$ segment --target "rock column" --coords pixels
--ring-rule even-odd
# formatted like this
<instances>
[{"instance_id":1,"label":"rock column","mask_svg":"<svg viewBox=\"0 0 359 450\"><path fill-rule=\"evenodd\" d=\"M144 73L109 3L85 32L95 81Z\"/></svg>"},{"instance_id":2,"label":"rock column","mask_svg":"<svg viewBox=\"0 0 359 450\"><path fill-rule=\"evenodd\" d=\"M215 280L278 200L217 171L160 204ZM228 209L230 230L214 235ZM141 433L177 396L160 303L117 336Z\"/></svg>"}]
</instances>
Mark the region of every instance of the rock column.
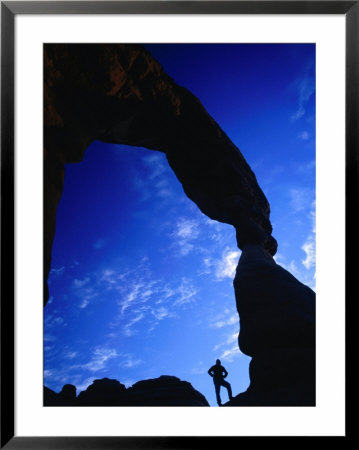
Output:
<instances>
[{"instance_id":1,"label":"rock column","mask_svg":"<svg viewBox=\"0 0 359 450\"><path fill-rule=\"evenodd\" d=\"M252 357L250 365L250 385L247 391L237 396L230 405L237 406L315 406L315 293L274 261L273 257L259 244L248 243L243 246L234 281L236 304L240 319L239 347L242 352Z\"/></svg>"}]
</instances>

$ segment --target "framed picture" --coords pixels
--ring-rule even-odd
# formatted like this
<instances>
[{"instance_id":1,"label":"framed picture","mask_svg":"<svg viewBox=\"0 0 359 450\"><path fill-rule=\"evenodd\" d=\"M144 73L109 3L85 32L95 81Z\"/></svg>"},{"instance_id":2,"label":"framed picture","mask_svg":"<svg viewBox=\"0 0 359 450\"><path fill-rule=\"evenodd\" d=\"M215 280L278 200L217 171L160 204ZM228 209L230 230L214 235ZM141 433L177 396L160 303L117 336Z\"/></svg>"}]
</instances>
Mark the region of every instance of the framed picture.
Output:
<instances>
[{"instance_id":1,"label":"framed picture","mask_svg":"<svg viewBox=\"0 0 359 450\"><path fill-rule=\"evenodd\" d=\"M359 2L224 1L1 2L2 113L1 143L1 448L199 448L220 440L229 445L244 437L346 437L345 358L346 293L350 288L346 270L354 221L348 219L348 206L357 201Z\"/></svg>"}]
</instances>

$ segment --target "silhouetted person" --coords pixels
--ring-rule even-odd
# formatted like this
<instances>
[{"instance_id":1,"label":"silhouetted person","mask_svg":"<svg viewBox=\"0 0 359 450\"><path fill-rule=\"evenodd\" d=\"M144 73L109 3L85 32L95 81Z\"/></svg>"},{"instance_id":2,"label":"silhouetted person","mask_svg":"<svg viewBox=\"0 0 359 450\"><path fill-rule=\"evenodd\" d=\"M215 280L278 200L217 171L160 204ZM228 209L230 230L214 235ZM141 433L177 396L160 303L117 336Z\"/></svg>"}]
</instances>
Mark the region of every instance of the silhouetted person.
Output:
<instances>
[{"instance_id":1,"label":"silhouetted person","mask_svg":"<svg viewBox=\"0 0 359 450\"><path fill-rule=\"evenodd\" d=\"M228 382L223 379L226 378L228 374L227 370L221 365L221 361L217 358L216 363L216 364L211 367L208 371L209 375L214 378L213 379L216 395L218 405L221 406L222 405L220 395L220 387L223 386L227 388L229 399L230 401L233 397L232 396L231 386Z\"/></svg>"}]
</instances>

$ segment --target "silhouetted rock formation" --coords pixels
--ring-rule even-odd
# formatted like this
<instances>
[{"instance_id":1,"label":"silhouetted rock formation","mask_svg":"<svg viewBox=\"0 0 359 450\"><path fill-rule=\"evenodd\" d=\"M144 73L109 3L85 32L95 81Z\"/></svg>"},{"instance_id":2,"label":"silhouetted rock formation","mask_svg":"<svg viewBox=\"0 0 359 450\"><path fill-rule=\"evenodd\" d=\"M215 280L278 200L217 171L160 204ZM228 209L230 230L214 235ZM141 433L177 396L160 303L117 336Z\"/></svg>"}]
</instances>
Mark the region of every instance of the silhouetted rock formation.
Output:
<instances>
[{"instance_id":1,"label":"silhouetted rock formation","mask_svg":"<svg viewBox=\"0 0 359 450\"><path fill-rule=\"evenodd\" d=\"M272 227L269 219L270 211L269 204L258 184L254 174L238 149L206 111L198 99L186 89L176 84L146 50L139 45L99 44L45 44L44 49L44 215L44 276L47 281L51 260L51 249L55 228L56 209L62 193L65 163L82 161L86 148L95 140L144 147L166 153L169 164L180 181L187 196L195 202L203 213L213 219L230 224L240 231L238 242L240 247L246 242L263 242L273 255L276 251L276 241L271 237ZM45 303L49 294L45 285Z\"/></svg>"},{"instance_id":2,"label":"silhouetted rock formation","mask_svg":"<svg viewBox=\"0 0 359 450\"><path fill-rule=\"evenodd\" d=\"M60 393L57 393L50 389L45 386L44 389L44 395L43 402L45 406L75 406L76 400L76 387L72 385L68 384L64 385Z\"/></svg>"},{"instance_id":3,"label":"silhouetted rock formation","mask_svg":"<svg viewBox=\"0 0 359 450\"><path fill-rule=\"evenodd\" d=\"M173 376L162 376L158 378L140 381L127 390L134 404L140 404L143 406L149 406L153 405L162 406L209 406L209 405L206 399L201 393L194 389L190 383L179 379Z\"/></svg>"},{"instance_id":4,"label":"silhouetted rock formation","mask_svg":"<svg viewBox=\"0 0 359 450\"><path fill-rule=\"evenodd\" d=\"M44 385L43 394L43 404L46 406L58 406L59 401L59 394L50 389L45 386Z\"/></svg>"},{"instance_id":5,"label":"silhouetted rock formation","mask_svg":"<svg viewBox=\"0 0 359 450\"><path fill-rule=\"evenodd\" d=\"M44 301L48 299L47 282L51 261L51 248L55 230L56 210L62 193L65 163L82 161L86 148L95 140L143 147L164 152L187 196L195 202L203 213L215 220L235 226L238 247L243 250L234 283L241 328L239 342L241 350L252 357L250 368L251 387L232 402L238 405L314 405L315 385L315 293L274 262L273 257L278 245L272 235L269 204L258 184L254 174L238 149L209 115L196 97L183 87L178 86L144 48L138 45L100 44L45 44L44 50ZM161 389L154 380L139 383L131 388L132 396L139 401L160 404L171 398L171 402L187 401L186 386L174 380L162 379ZM130 388L122 393L121 384L101 382L81 395L81 401L96 401L96 391L105 388L101 398L108 400L130 394ZM46 398L55 402L54 393L46 391ZM202 403L197 395L190 398L195 404ZM171 396L175 391L182 394L175 398Z\"/></svg>"},{"instance_id":6,"label":"silhouetted rock formation","mask_svg":"<svg viewBox=\"0 0 359 450\"><path fill-rule=\"evenodd\" d=\"M61 393L57 394L46 387L44 389L44 405L47 406L209 406L207 400L201 393L194 389L190 383L183 381L173 376L160 376L159 378L140 381L136 383L128 389L117 380L105 378L99 380L95 380L86 390L81 392L77 398L67 397L67 401Z\"/></svg>"},{"instance_id":7,"label":"silhouetted rock formation","mask_svg":"<svg viewBox=\"0 0 359 450\"><path fill-rule=\"evenodd\" d=\"M126 387L118 381L114 379L103 378L99 380L94 380L92 384L88 386L86 390L80 393L77 399L77 404L80 406L110 406L123 405L125 399Z\"/></svg>"},{"instance_id":8,"label":"silhouetted rock formation","mask_svg":"<svg viewBox=\"0 0 359 450\"><path fill-rule=\"evenodd\" d=\"M60 399L65 402L69 403L73 403L76 399L76 388L74 385L70 384L65 384L59 394Z\"/></svg>"},{"instance_id":9,"label":"silhouetted rock formation","mask_svg":"<svg viewBox=\"0 0 359 450\"><path fill-rule=\"evenodd\" d=\"M238 396L227 405L239 406L254 405L258 406L275 405L311 406L315 404L315 293L308 287L299 282L294 276L277 264L269 253L260 245L245 245L237 269L234 285L240 322L239 346L242 352L252 357L250 365L250 386L246 392Z\"/></svg>"}]
</instances>

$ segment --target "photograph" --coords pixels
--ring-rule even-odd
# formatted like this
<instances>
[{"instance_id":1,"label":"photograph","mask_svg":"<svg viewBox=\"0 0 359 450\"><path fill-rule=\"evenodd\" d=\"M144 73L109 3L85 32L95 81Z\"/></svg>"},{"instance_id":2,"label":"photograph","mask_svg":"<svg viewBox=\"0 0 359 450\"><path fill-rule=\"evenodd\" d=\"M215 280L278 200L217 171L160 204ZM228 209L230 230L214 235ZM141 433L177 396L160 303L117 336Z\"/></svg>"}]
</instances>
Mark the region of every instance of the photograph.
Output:
<instances>
[{"instance_id":1,"label":"photograph","mask_svg":"<svg viewBox=\"0 0 359 450\"><path fill-rule=\"evenodd\" d=\"M43 44L44 65L44 406L315 406L315 252L316 88L316 44Z\"/></svg>"},{"instance_id":2,"label":"photograph","mask_svg":"<svg viewBox=\"0 0 359 450\"><path fill-rule=\"evenodd\" d=\"M210 1L202 0L38 2L1 1L1 395L0 448L5 450L36 449L193 449L222 445L235 448L246 438L349 437L346 358L348 299L353 291L347 270L355 253L356 221L351 217L358 203L359 1Z\"/></svg>"}]
</instances>

